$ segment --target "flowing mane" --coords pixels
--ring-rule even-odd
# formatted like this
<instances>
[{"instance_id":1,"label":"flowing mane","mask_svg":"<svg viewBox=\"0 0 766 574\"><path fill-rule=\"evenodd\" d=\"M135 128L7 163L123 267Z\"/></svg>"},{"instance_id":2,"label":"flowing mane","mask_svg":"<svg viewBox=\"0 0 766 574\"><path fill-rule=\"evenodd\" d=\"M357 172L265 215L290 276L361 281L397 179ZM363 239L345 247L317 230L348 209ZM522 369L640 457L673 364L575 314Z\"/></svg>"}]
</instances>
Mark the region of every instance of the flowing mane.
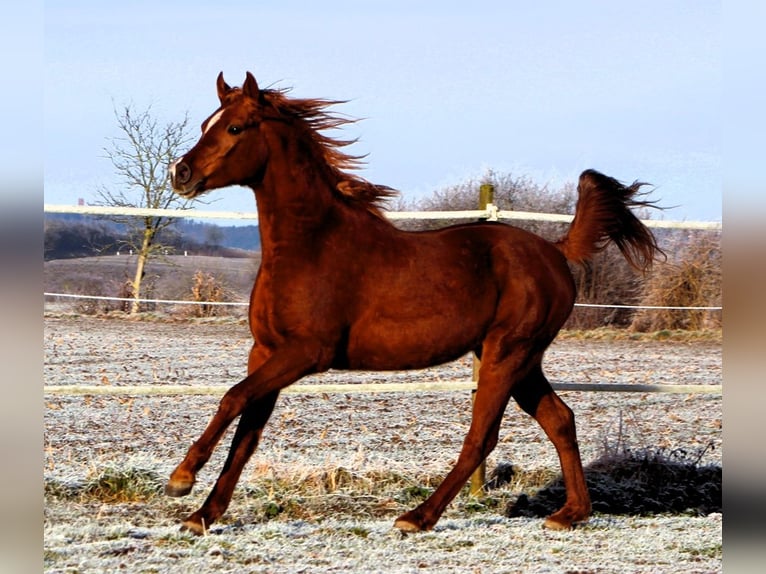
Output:
<instances>
[{"instance_id":1,"label":"flowing mane","mask_svg":"<svg viewBox=\"0 0 766 574\"><path fill-rule=\"evenodd\" d=\"M289 98L286 94L290 89L262 89L261 93L262 101L268 104L275 114L272 120L293 120L302 126L305 137L312 143L311 148L317 150L336 183L334 189L341 197L363 206L374 213L381 216L380 208L385 201L399 193L388 186L375 184L347 171L359 169L363 166L366 155L352 155L343 149L357 142L357 139L342 139L330 136L323 132L337 129L356 123L356 119L330 112L327 108L348 102L342 100ZM239 92L239 87L231 90Z\"/></svg>"}]
</instances>

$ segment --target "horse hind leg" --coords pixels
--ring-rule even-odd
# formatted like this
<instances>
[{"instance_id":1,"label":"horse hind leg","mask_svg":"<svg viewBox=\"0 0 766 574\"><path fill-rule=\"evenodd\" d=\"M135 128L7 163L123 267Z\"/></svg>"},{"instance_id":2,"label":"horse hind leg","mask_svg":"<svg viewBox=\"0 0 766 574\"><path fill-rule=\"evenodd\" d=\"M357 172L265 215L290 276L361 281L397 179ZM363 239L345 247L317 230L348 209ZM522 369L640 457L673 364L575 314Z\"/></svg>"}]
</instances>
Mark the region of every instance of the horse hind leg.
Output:
<instances>
[{"instance_id":1,"label":"horse hind leg","mask_svg":"<svg viewBox=\"0 0 766 574\"><path fill-rule=\"evenodd\" d=\"M245 465L252 455L258 445L263 429L272 413L280 392L274 392L250 406L242 413L225 462L222 470L212 490L202 506L183 521L182 528L189 530L197 534L203 534L207 528L225 512L231 500L234 489Z\"/></svg>"},{"instance_id":2,"label":"horse hind leg","mask_svg":"<svg viewBox=\"0 0 766 574\"><path fill-rule=\"evenodd\" d=\"M531 351L520 346L511 355L497 360L486 352L480 371L477 389L474 399L472 422L455 465L432 495L418 507L400 516L393 525L403 531L411 532L429 530L434 526L448 505L457 495L466 483L470 476L496 446L504 411L510 398L514 382L523 377L531 361L535 360Z\"/></svg>"},{"instance_id":3,"label":"horse hind leg","mask_svg":"<svg viewBox=\"0 0 766 574\"><path fill-rule=\"evenodd\" d=\"M496 397L492 405L488 406L477 391L474 404L474 417L457 462L433 494L419 506L396 519L394 526L404 532L413 532L429 530L435 525L448 505L458 494L470 476L496 446L504 408L511 396Z\"/></svg>"},{"instance_id":4,"label":"horse hind leg","mask_svg":"<svg viewBox=\"0 0 766 574\"><path fill-rule=\"evenodd\" d=\"M591 505L577 442L574 415L572 411L554 391L538 364L513 391L513 396L521 408L536 419L557 450L559 458L566 491L566 501L563 507L546 519L544 523L545 528L559 530L571 528L574 524L587 521L591 510Z\"/></svg>"}]
</instances>

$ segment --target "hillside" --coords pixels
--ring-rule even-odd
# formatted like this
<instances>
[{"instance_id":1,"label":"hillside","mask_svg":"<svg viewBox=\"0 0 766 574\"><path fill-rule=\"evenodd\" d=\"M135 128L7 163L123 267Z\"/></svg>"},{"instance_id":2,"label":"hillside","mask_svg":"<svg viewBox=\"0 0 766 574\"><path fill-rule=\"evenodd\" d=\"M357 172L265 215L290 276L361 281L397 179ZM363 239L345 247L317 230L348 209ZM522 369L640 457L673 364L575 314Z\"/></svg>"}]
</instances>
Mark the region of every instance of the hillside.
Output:
<instances>
[{"instance_id":1,"label":"hillside","mask_svg":"<svg viewBox=\"0 0 766 574\"><path fill-rule=\"evenodd\" d=\"M114 255L127 249L127 237L130 231L126 226L104 217L70 214L46 214L44 220L44 260L87 257L102 255ZM222 226L190 220L178 219L162 232L157 241L179 255L185 252L189 254L234 257L249 256L252 252L260 251L260 240L258 226L254 225L234 226Z\"/></svg>"},{"instance_id":2,"label":"hillside","mask_svg":"<svg viewBox=\"0 0 766 574\"><path fill-rule=\"evenodd\" d=\"M226 287L228 301L247 301L260 263L260 253L249 256L235 258L192 255L171 255L151 259L148 263L144 280L144 297L167 299L190 299L194 275L199 271L212 275ZM124 295L122 289L126 282L131 279L135 270L136 257L124 254L116 255L52 260L44 262L44 292L118 297Z\"/></svg>"}]
</instances>

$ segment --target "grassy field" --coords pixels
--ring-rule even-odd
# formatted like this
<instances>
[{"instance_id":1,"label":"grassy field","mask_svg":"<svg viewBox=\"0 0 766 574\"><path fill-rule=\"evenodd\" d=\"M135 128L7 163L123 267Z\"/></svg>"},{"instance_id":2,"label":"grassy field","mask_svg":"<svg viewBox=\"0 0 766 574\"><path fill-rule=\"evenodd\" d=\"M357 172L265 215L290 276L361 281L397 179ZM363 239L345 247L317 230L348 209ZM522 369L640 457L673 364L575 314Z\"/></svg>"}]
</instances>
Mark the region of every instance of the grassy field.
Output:
<instances>
[{"instance_id":1,"label":"grassy field","mask_svg":"<svg viewBox=\"0 0 766 574\"><path fill-rule=\"evenodd\" d=\"M587 525L565 534L542 531L540 517L562 502L556 454L534 421L510 405L506 413L500 442L488 461L489 479L486 495L478 499L463 491L433 531L405 537L391 527L394 518L426 497L454 463L470 419L470 398L466 392L284 394L266 430L264 441L246 469L228 512L202 538L178 531L178 522L204 500L226 456L225 440L204 470L191 496L173 500L160 494L167 476L216 409L217 396L45 395L44 560L46 572L128 571L133 572L435 572L716 572L721 570L722 546L720 500L722 453L722 396L567 392L563 395L578 417L578 435L596 513ZM230 386L242 376L249 346L247 327L238 319L183 321L150 315L128 320L122 314L94 317L45 314L45 385L211 385ZM655 338L610 340L574 334L552 344L545 366L551 381L721 384L721 342ZM309 383L409 382L463 380L470 377L470 359L427 370L387 373L330 373L310 378Z\"/></svg>"}]
</instances>

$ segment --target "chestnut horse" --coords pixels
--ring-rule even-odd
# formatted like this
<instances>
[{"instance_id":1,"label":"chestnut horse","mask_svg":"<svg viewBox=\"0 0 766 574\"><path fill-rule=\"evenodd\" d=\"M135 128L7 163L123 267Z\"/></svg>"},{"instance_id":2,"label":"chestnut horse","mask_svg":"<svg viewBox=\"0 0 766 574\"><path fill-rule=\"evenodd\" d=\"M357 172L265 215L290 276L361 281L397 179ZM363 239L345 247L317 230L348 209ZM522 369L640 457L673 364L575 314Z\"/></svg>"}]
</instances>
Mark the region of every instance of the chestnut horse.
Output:
<instances>
[{"instance_id":1,"label":"chestnut horse","mask_svg":"<svg viewBox=\"0 0 766 574\"><path fill-rule=\"evenodd\" d=\"M333 100L288 98L282 90L260 89L249 71L241 88L228 86L221 73L216 81L220 106L202 125L202 135L194 147L171 166L170 175L175 192L189 199L216 188L234 185L250 186L256 194L263 257L250 300L249 321L254 343L248 359L248 375L226 392L213 418L170 477L165 490L169 496L185 496L230 423L240 417L223 469L204 505L185 519L184 527L200 534L225 512L243 467L254 452L281 390L304 376L332 369L391 370L423 368L454 360L473 350L482 359L471 424L457 462L430 497L394 522L403 531L430 530L473 472L495 447L504 410L511 397L537 420L557 450L566 487L566 504L546 519L545 526L561 530L588 519L591 507L576 438L573 413L552 389L541 368L543 354L569 316L575 300L575 286L567 261L582 263L612 240L635 268L646 270L660 252L654 237L629 208L650 203L638 199L641 182L628 186L590 169L580 176L576 214L565 236L553 243L516 227L479 221L426 232L405 232L394 227L381 213L379 203L393 192L348 173L361 159L342 151L351 142L332 138L322 132L351 122L327 111Z\"/></svg>"}]
</instances>

